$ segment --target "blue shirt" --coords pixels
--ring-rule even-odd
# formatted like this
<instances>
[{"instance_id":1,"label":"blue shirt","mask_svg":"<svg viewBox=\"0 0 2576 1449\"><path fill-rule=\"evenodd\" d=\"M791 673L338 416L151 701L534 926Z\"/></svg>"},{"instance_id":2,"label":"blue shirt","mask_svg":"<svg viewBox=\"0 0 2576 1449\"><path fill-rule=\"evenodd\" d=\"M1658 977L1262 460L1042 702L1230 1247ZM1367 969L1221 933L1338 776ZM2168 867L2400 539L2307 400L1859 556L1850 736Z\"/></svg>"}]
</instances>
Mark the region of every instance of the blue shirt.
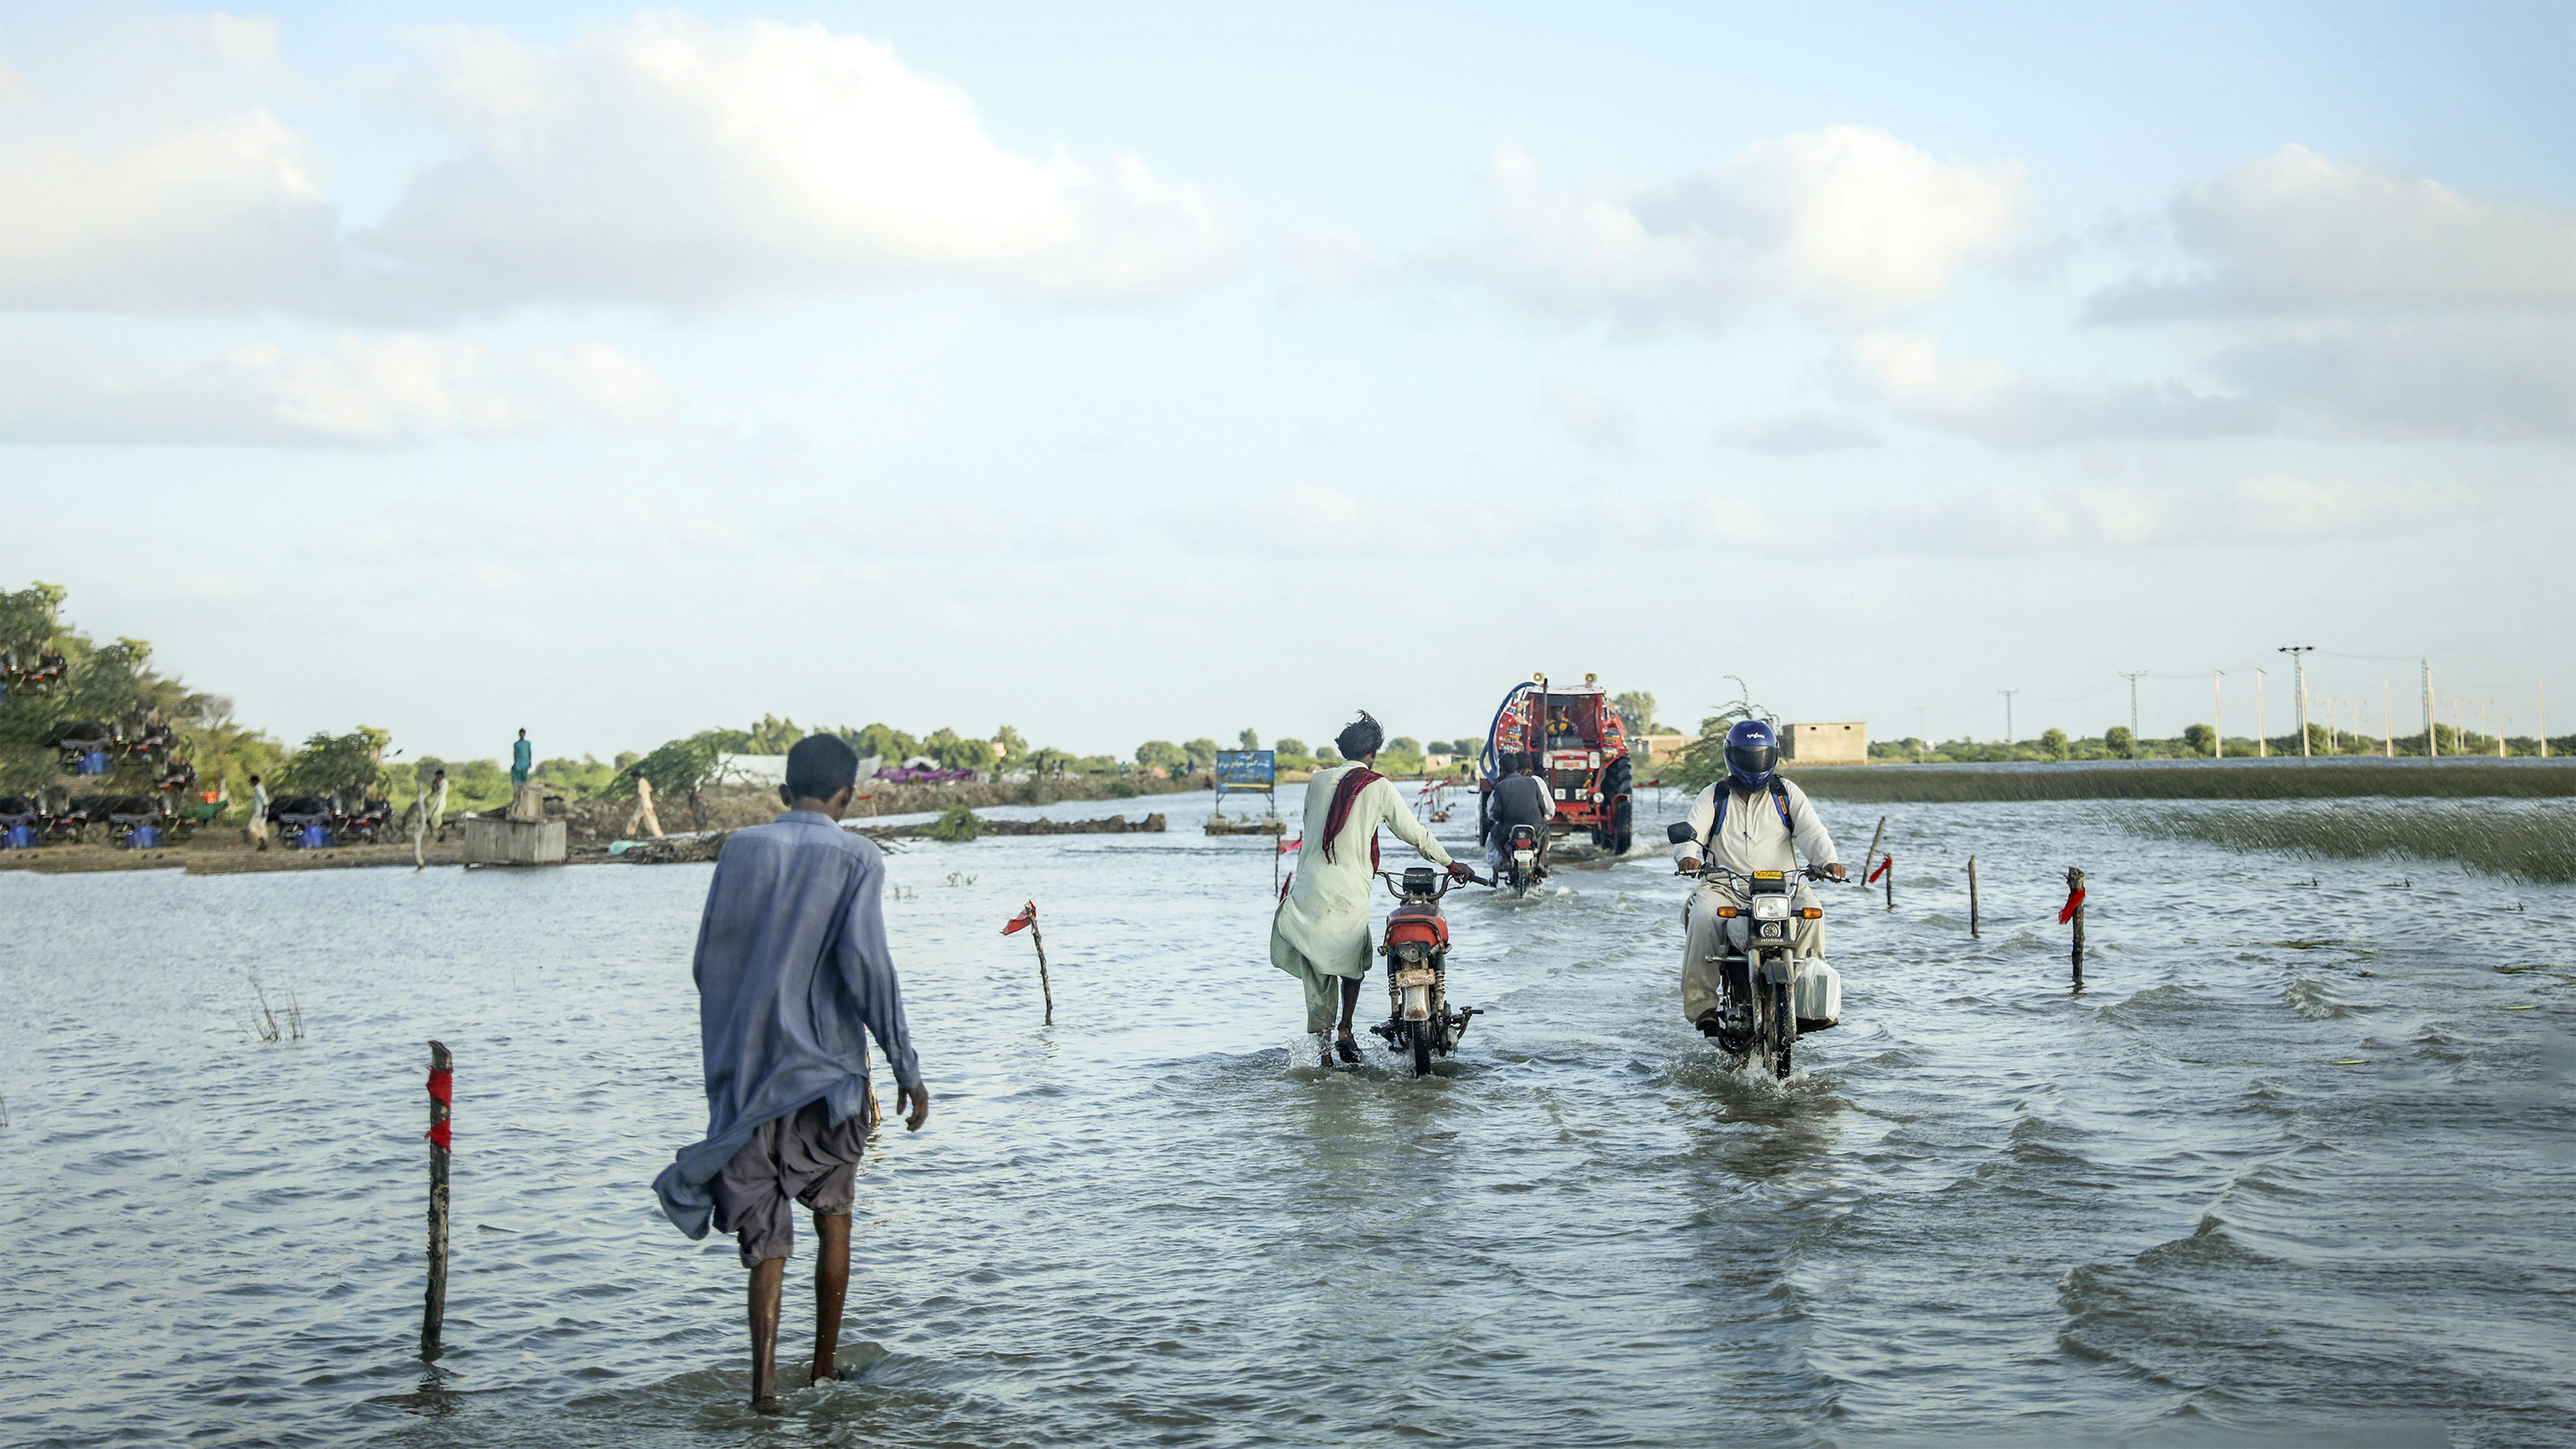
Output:
<instances>
[{"instance_id":1,"label":"blue shirt","mask_svg":"<svg viewBox=\"0 0 2576 1449\"><path fill-rule=\"evenodd\" d=\"M883 859L877 846L818 813L793 810L770 825L736 831L723 846L705 905L692 971L701 997L702 1052L709 1116L706 1138L681 1150L654 1183L666 1215L693 1239L706 1235L713 1215L709 1184L760 1126L821 1100L835 1125L863 1112L869 1075L865 1035L873 1032L900 1087L917 1088L921 1080L882 923Z\"/></svg>"},{"instance_id":2,"label":"blue shirt","mask_svg":"<svg viewBox=\"0 0 2576 1449\"><path fill-rule=\"evenodd\" d=\"M532 766L532 744L523 738L513 743L513 755L512 778L514 783L524 783L530 774Z\"/></svg>"}]
</instances>

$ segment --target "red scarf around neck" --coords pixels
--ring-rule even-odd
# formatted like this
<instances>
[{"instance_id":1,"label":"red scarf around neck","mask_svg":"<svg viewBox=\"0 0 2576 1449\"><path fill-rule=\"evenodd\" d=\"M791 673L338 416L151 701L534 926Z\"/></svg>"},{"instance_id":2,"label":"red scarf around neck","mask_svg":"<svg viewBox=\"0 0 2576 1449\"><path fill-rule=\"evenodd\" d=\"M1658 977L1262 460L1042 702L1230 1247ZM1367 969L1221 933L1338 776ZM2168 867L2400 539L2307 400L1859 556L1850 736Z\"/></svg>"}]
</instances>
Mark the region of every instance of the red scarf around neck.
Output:
<instances>
[{"instance_id":1,"label":"red scarf around neck","mask_svg":"<svg viewBox=\"0 0 2576 1449\"><path fill-rule=\"evenodd\" d=\"M1362 764L1354 767L1338 781L1326 823L1323 847L1324 858L1329 862L1334 860L1334 843L1349 819L1359 793L1382 776ZM1373 869L1378 861L1375 833L1371 834L1371 862Z\"/></svg>"}]
</instances>

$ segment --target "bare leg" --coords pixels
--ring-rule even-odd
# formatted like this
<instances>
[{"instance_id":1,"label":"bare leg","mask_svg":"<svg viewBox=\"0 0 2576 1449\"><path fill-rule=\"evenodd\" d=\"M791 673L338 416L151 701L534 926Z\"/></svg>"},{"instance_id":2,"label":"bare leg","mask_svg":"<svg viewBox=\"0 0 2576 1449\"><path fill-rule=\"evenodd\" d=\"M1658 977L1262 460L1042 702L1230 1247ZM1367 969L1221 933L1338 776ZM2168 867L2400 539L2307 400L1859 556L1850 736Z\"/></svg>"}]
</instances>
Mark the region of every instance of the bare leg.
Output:
<instances>
[{"instance_id":1,"label":"bare leg","mask_svg":"<svg viewBox=\"0 0 2576 1449\"><path fill-rule=\"evenodd\" d=\"M816 1330L811 1379L817 1384L835 1377L837 1345L849 1275L849 1247L851 1215L815 1213L814 1221L819 1242L815 1272Z\"/></svg>"},{"instance_id":2,"label":"bare leg","mask_svg":"<svg viewBox=\"0 0 2576 1449\"><path fill-rule=\"evenodd\" d=\"M1363 981L1359 978L1341 978L1341 1010L1338 1032L1339 1039L1346 1041L1354 1040L1353 1029L1355 1010L1360 997Z\"/></svg>"},{"instance_id":3,"label":"bare leg","mask_svg":"<svg viewBox=\"0 0 2576 1449\"><path fill-rule=\"evenodd\" d=\"M748 1312L754 1364L752 1406L757 1413L776 1413L780 1407L776 1371L776 1346L779 1333L785 1258L764 1259L749 1275Z\"/></svg>"}]
</instances>

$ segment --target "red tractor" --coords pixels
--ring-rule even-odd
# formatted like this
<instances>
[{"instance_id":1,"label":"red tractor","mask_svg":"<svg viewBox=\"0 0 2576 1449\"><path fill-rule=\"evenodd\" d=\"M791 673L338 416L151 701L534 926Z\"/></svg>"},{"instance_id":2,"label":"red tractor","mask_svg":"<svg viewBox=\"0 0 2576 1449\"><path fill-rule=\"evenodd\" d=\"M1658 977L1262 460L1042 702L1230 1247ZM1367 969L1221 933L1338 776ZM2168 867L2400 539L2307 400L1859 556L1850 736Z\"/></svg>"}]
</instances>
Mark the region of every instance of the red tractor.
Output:
<instances>
[{"instance_id":1,"label":"red tractor","mask_svg":"<svg viewBox=\"0 0 2576 1449\"><path fill-rule=\"evenodd\" d=\"M1622 718L1594 675L1587 674L1580 686L1552 686L1543 674L1511 688L1490 725L1479 763L1480 844L1492 829L1491 795L1507 757L1532 750L1541 754L1541 773L1555 801L1552 835L1586 831L1595 847L1623 855L1632 843L1631 765Z\"/></svg>"}]
</instances>

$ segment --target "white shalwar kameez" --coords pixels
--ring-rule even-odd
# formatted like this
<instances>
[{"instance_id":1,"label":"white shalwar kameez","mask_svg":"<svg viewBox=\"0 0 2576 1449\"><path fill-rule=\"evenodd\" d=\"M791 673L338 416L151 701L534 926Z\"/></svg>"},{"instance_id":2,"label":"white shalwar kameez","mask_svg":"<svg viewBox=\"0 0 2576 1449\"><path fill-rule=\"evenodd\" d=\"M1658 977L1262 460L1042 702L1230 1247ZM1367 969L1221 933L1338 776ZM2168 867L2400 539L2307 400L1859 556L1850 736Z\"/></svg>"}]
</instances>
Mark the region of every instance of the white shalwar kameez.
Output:
<instances>
[{"instance_id":1,"label":"white shalwar kameez","mask_svg":"<svg viewBox=\"0 0 2576 1449\"><path fill-rule=\"evenodd\" d=\"M1364 978L1372 956L1370 906L1374 883L1371 842L1381 824L1434 863L1445 868L1452 859L1413 814L1395 785L1381 777L1360 790L1326 860L1326 829L1338 784L1356 764L1316 773L1306 788L1302 845L1291 885L1275 913L1270 949L1273 965L1299 979L1305 990L1308 1032L1324 1034L1338 1029L1340 980Z\"/></svg>"},{"instance_id":2,"label":"white shalwar kameez","mask_svg":"<svg viewBox=\"0 0 2576 1449\"><path fill-rule=\"evenodd\" d=\"M1780 781L1788 815L1786 822L1769 788L1747 795L1722 779L1701 793L1686 819L1694 838L1674 846L1675 861L1695 859L1745 875L1758 871L1796 871L1799 853L1812 865L1829 866L1840 862L1833 842L1805 793L1794 782ZM1692 1021L1721 1005L1719 957L1723 949L1724 921L1714 913L1720 905L1748 906L1747 900L1724 877L1705 875L1685 905L1686 943L1682 985L1684 1019ZM1791 922L1792 953L1802 959L1824 960L1822 921L1801 919ZM1792 892L1793 909L1814 905L1813 891L1801 880ZM1723 797L1726 806L1721 821L1718 804Z\"/></svg>"}]
</instances>

